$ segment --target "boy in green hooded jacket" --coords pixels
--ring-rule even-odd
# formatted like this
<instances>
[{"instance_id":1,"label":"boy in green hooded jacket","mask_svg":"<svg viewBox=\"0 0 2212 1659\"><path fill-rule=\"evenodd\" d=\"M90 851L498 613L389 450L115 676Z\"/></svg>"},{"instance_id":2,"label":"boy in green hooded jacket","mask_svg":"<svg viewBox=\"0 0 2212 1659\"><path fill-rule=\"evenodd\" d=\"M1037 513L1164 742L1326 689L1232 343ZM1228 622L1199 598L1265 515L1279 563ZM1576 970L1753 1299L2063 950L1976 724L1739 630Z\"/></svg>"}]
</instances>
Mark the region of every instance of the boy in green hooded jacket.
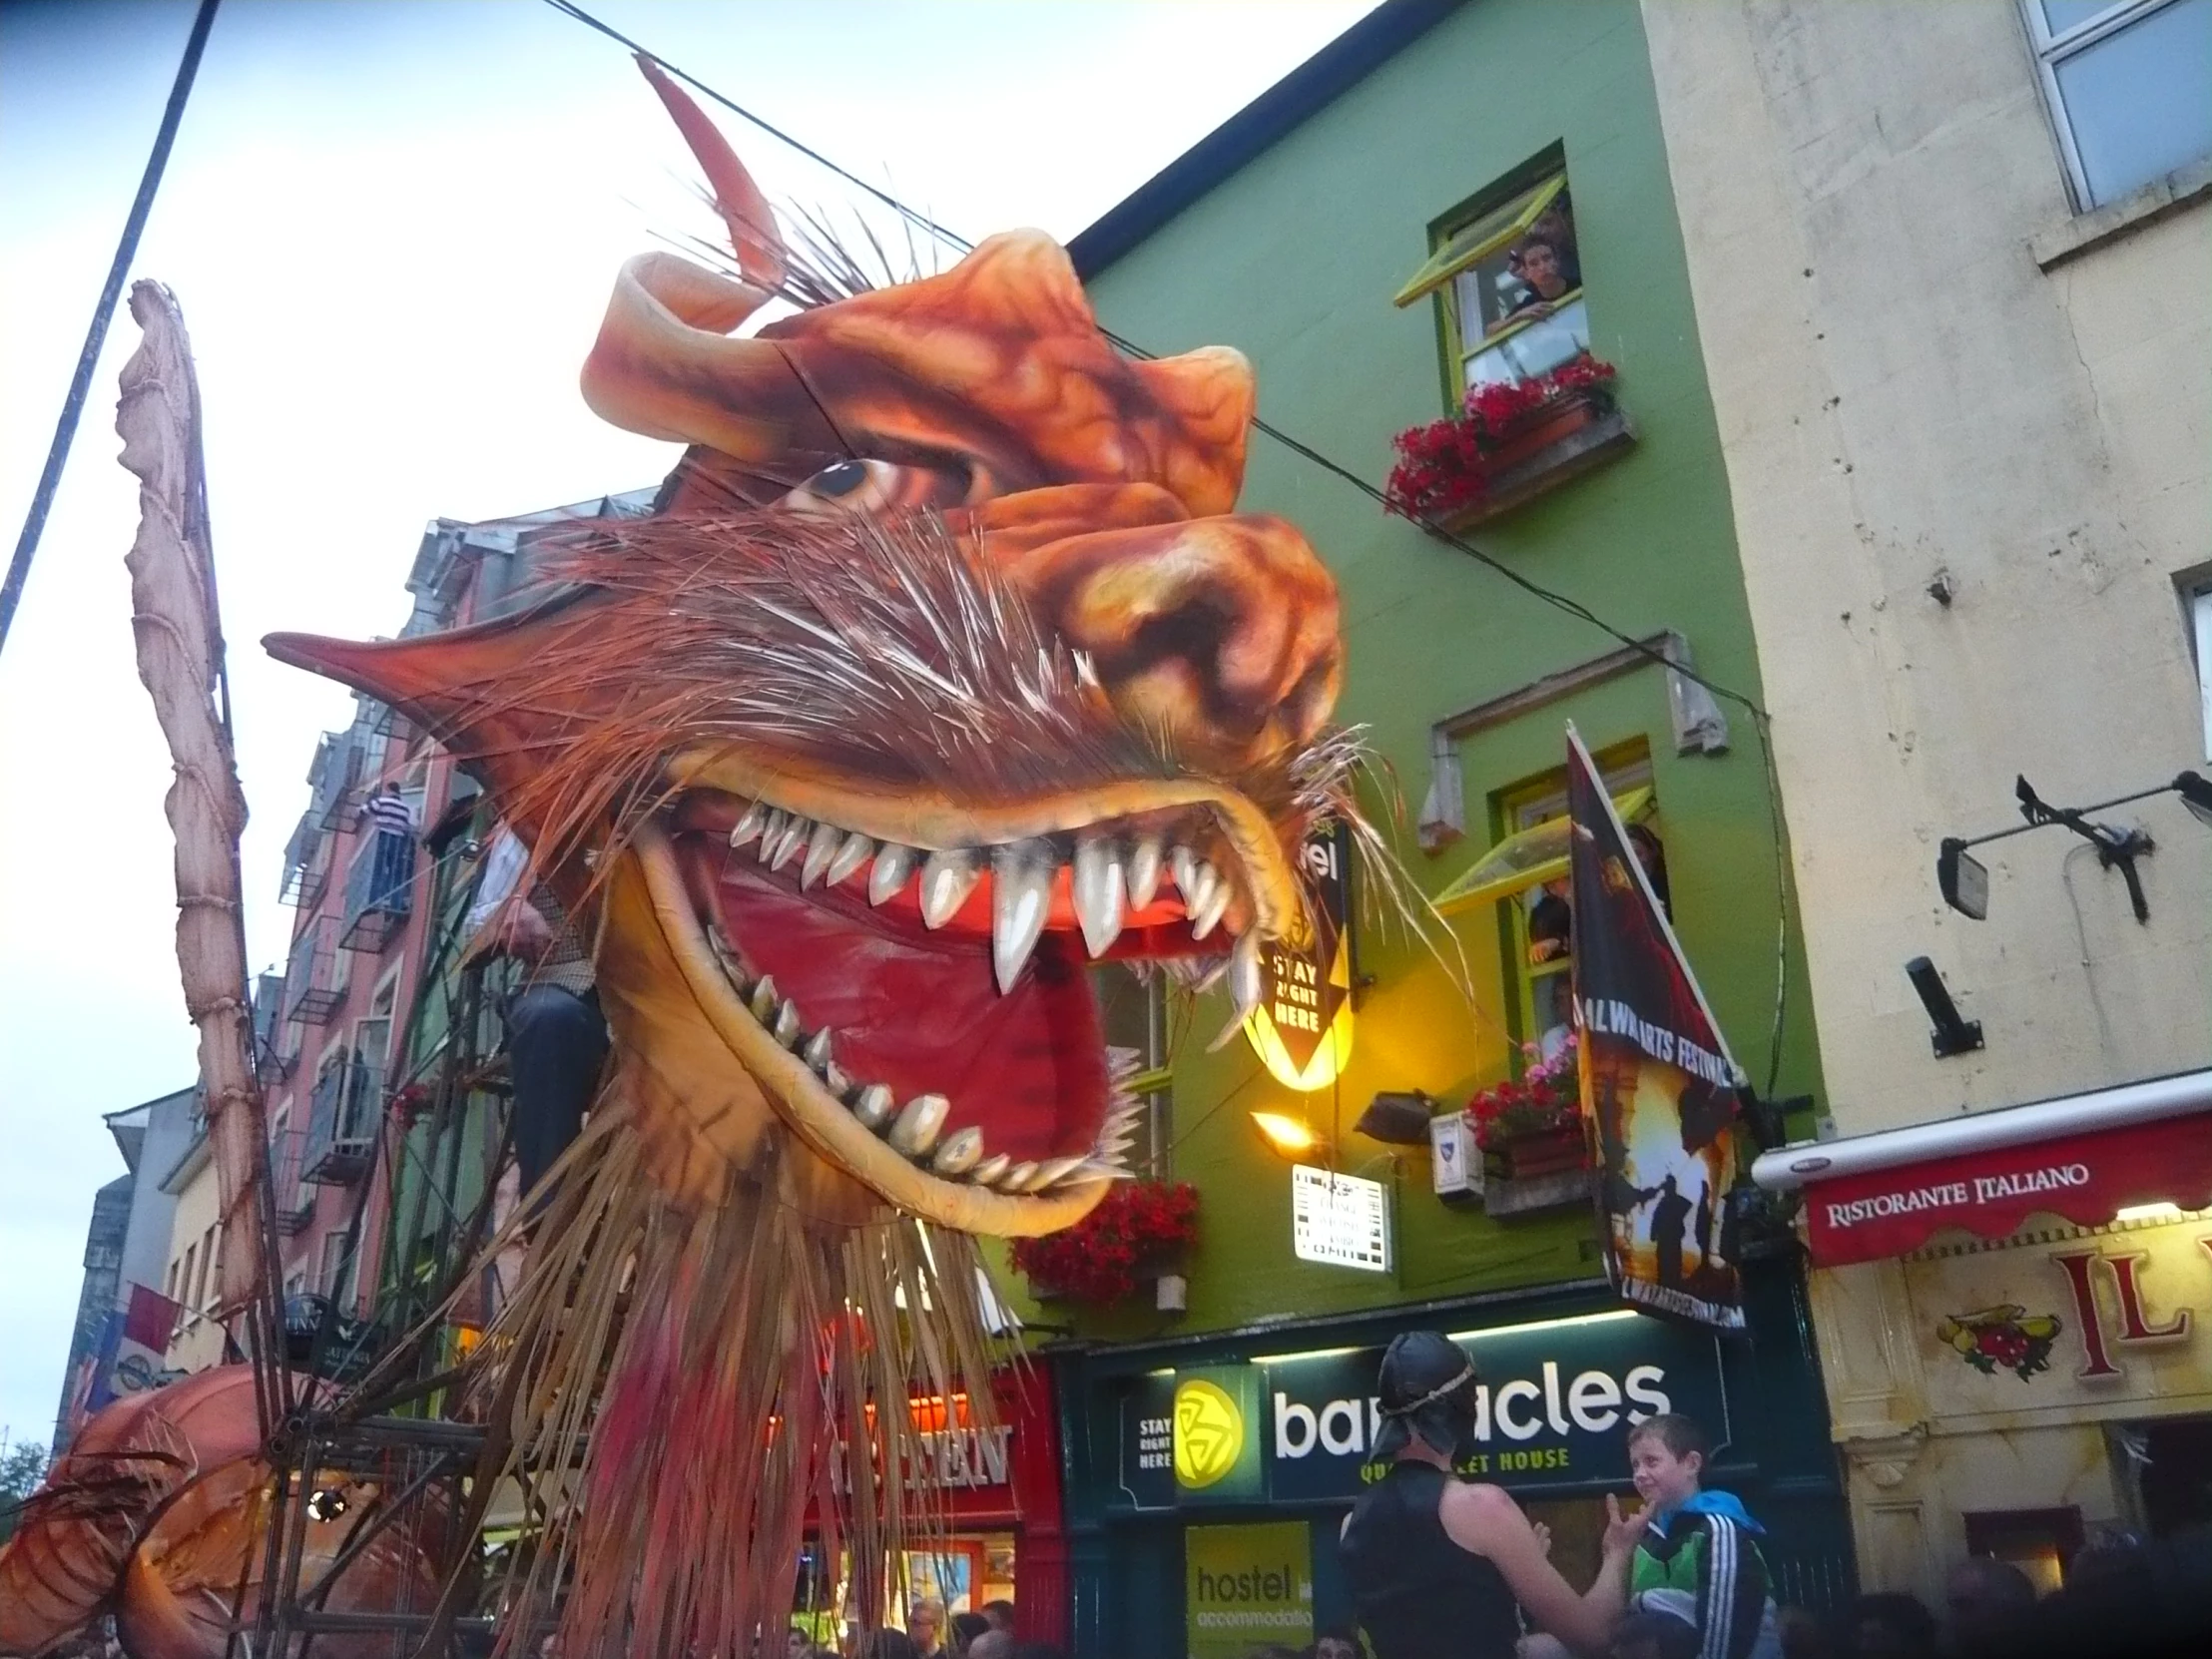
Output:
<instances>
[{"instance_id":1,"label":"boy in green hooded jacket","mask_svg":"<svg viewBox=\"0 0 2212 1659\"><path fill-rule=\"evenodd\" d=\"M1696 1421L1677 1413L1659 1413L1631 1427L1627 1447L1634 1483L1652 1518L1633 1556L1629 1575L1630 1608L1680 1619L1697 1633L1699 1659L1779 1659L1780 1647L1770 1575L1757 1541L1765 1531L1732 1493L1703 1490L1700 1477L1711 1447Z\"/></svg>"}]
</instances>

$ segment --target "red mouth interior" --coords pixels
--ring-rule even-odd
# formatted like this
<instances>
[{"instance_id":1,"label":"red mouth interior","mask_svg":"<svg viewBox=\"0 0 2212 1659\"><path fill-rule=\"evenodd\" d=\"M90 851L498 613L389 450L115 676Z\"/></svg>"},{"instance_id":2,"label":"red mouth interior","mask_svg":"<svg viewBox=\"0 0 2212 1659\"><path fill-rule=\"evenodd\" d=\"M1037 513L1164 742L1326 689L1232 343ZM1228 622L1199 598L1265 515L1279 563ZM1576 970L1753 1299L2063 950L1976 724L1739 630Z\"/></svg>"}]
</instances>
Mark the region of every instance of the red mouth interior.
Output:
<instances>
[{"instance_id":1,"label":"red mouth interior","mask_svg":"<svg viewBox=\"0 0 2212 1659\"><path fill-rule=\"evenodd\" d=\"M1084 1154L1092 1148L1108 1107L1109 1082L1103 1038L1081 941L1054 918L1010 992L1000 993L992 969L986 881L978 885L986 906L977 918L974 899L942 930L923 929L911 887L879 909L844 887L796 891L796 865L772 875L748 849L732 853L722 832L683 831L674 838L681 869L698 915L717 918L749 975L773 975L779 996L794 1000L806 1030L830 1029L834 1064L856 1083L886 1084L901 1104L923 1093L943 1094L951 1102L945 1133L972 1125L982 1129L986 1157L1004 1152L1018 1162Z\"/></svg>"}]
</instances>

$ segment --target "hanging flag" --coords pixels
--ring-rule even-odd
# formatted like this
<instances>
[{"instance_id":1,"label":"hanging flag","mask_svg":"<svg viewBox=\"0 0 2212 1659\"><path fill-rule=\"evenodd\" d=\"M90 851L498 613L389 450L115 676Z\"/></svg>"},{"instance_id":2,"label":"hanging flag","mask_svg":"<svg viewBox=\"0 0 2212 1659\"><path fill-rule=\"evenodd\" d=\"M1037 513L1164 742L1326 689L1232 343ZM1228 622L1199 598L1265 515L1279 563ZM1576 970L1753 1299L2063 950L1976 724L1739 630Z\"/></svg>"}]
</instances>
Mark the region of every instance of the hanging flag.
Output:
<instances>
[{"instance_id":1,"label":"hanging flag","mask_svg":"<svg viewBox=\"0 0 2212 1659\"><path fill-rule=\"evenodd\" d=\"M1600 1162L1599 1200L1608 1274L1622 1298L1638 1307L1726 1330L1743 1329L1742 1289L1724 1200L1738 1179L1734 1125L1742 1077L1676 939L1668 916L1590 757L1570 725L1568 773L1573 966L1583 1113L1595 1127Z\"/></svg>"},{"instance_id":2,"label":"hanging flag","mask_svg":"<svg viewBox=\"0 0 2212 1659\"><path fill-rule=\"evenodd\" d=\"M133 1283L126 1306L109 1313L86 1409L95 1411L121 1395L158 1388L184 1374L166 1368L166 1354L184 1310L180 1304L145 1285Z\"/></svg>"}]
</instances>

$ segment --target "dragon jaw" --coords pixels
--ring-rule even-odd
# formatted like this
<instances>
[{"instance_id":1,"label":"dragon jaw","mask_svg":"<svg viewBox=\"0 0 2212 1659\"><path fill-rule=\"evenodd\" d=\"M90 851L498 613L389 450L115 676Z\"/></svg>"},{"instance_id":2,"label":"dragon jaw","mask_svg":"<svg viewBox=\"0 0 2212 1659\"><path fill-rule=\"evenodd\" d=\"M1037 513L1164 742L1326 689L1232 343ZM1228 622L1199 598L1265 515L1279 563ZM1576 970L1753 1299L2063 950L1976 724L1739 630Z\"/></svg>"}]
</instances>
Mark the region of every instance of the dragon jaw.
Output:
<instances>
[{"instance_id":1,"label":"dragon jaw","mask_svg":"<svg viewBox=\"0 0 2212 1659\"><path fill-rule=\"evenodd\" d=\"M811 523L767 513L717 526L661 520L592 533L607 545L568 571L594 578L587 596L456 633L369 645L277 635L271 650L396 704L469 761L573 911L596 913L600 988L666 1188L705 1203L794 1137L806 1151L779 1182L810 1213L856 1223L885 1203L966 1232L1013 1237L1055 1231L1084 1214L1122 1167L1138 1111L1109 1064L1086 971L1088 960L1187 958L1227 978L1242 1013L1257 999L1262 945L1304 936L1304 901L1287 855L1312 816L1280 757L1226 778L1175 760L1173 742L1138 730L979 553L930 521ZM859 708L827 720L796 718L779 706L795 699L818 714L871 654L893 662L946 634L951 615L997 619L904 679L881 662L869 669L871 696L889 699L922 734L960 728L937 747L853 735ZM994 676L983 712L932 687ZM803 662L793 639L838 639ZM853 589L893 596L850 614Z\"/></svg>"}]
</instances>

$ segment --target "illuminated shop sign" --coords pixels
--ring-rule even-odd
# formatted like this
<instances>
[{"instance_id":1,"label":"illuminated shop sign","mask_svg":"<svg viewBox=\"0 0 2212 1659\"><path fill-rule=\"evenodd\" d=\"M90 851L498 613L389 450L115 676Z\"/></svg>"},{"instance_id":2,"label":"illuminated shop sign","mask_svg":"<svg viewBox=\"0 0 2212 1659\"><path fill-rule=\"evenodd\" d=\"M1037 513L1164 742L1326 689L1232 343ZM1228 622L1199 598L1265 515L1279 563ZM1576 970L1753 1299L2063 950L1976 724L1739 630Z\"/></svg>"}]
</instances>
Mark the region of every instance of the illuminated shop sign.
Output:
<instances>
[{"instance_id":1,"label":"illuminated shop sign","mask_svg":"<svg viewBox=\"0 0 2212 1659\"><path fill-rule=\"evenodd\" d=\"M1299 850L1299 866L1313 901L1316 935L1309 949L1300 951L1271 942L1261 949L1262 997L1245 1024L1247 1038L1273 1077L1287 1088L1303 1092L1325 1089L1336 1079L1350 1053L1353 1037L1349 912L1350 832L1340 824L1309 836Z\"/></svg>"},{"instance_id":2,"label":"illuminated shop sign","mask_svg":"<svg viewBox=\"0 0 2212 1659\"><path fill-rule=\"evenodd\" d=\"M1233 1495L1283 1503L1351 1497L1382 1471L1369 1460L1382 1418L1375 1389L1382 1347L1260 1357L1245 1366L1139 1378L1121 1412L1121 1483L1137 1507L1176 1507ZM1456 1335L1475 1361L1480 1380L1471 1445L1457 1466L1463 1473L1513 1486L1626 1480L1626 1429L1660 1410L1684 1411L1700 1420L1719 1444L1730 1437L1730 1421L1717 1341L1712 1335L1626 1311ZM1194 1489L1179 1469L1177 1432L1194 1379L1210 1385L1209 1408L1233 1400L1239 1449L1254 1458L1252 1473L1226 1492Z\"/></svg>"}]
</instances>

